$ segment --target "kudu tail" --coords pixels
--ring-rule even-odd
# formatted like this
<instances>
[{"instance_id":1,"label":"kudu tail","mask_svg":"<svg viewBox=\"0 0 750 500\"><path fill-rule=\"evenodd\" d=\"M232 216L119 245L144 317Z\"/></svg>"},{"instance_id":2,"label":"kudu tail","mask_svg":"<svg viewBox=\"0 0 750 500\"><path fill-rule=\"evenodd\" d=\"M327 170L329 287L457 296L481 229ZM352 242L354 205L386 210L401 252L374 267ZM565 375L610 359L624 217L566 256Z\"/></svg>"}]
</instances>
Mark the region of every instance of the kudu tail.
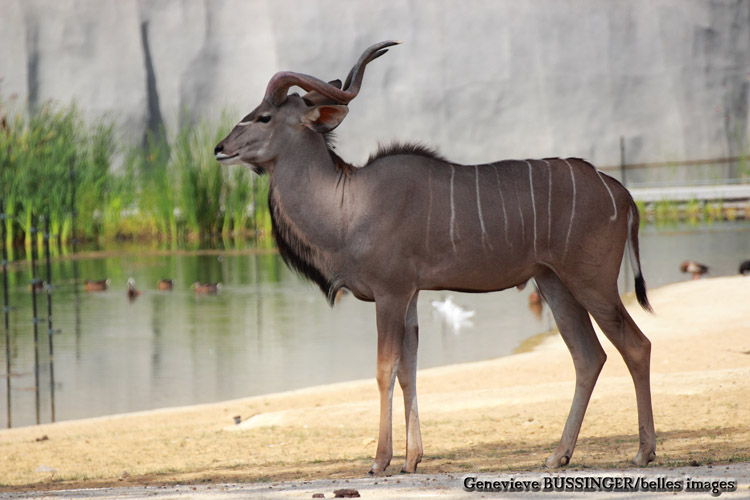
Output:
<instances>
[{"instance_id":1,"label":"kudu tail","mask_svg":"<svg viewBox=\"0 0 750 500\"><path fill-rule=\"evenodd\" d=\"M654 312L648 300L645 281L643 277L640 263L639 250L639 239L638 235L640 222L640 218L638 208L634 201L631 201L631 207L628 216L628 231L627 242L628 252L635 279L635 289L637 301L646 311Z\"/></svg>"}]
</instances>

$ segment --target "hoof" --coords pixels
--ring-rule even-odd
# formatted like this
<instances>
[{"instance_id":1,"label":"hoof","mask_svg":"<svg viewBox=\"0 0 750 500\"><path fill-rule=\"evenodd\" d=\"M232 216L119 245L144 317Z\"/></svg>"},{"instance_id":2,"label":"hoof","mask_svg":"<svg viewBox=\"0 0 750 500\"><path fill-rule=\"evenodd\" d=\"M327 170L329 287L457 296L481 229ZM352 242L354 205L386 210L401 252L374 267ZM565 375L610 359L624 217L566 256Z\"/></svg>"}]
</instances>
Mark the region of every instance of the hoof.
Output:
<instances>
[{"instance_id":1,"label":"hoof","mask_svg":"<svg viewBox=\"0 0 750 500\"><path fill-rule=\"evenodd\" d=\"M656 456L655 451L651 451L647 453L642 453L644 452L639 451L633 461L636 466L643 467L647 466L651 462L655 460Z\"/></svg>"},{"instance_id":2,"label":"hoof","mask_svg":"<svg viewBox=\"0 0 750 500\"><path fill-rule=\"evenodd\" d=\"M568 455L563 455L559 457L552 455L546 462L546 467L552 469L563 467L569 464L570 458Z\"/></svg>"},{"instance_id":3,"label":"hoof","mask_svg":"<svg viewBox=\"0 0 750 500\"><path fill-rule=\"evenodd\" d=\"M389 465L389 463L382 466L380 466L376 463L375 463L368 472L368 475L377 476L384 475Z\"/></svg>"},{"instance_id":4,"label":"hoof","mask_svg":"<svg viewBox=\"0 0 750 500\"><path fill-rule=\"evenodd\" d=\"M403 467L402 465L401 473L415 473L417 470L417 466L421 461L421 455L413 464L409 464L409 462L404 462Z\"/></svg>"}]
</instances>

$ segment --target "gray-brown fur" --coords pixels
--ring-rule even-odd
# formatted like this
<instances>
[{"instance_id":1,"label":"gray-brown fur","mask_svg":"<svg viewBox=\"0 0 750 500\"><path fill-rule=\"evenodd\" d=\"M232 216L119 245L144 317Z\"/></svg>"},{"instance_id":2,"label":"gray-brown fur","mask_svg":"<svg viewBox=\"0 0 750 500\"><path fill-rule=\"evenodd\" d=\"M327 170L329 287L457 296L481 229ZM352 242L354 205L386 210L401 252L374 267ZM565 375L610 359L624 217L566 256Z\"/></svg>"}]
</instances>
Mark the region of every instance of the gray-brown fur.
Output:
<instances>
[{"instance_id":1,"label":"gray-brown fur","mask_svg":"<svg viewBox=\"0 0 750 500\"><path fill-rule=\"evenodd\" d=\"M554 468L569 463L588 401L605 357L590 323L589 312L621 353L633 377L638 405L640 445L635 461L642 466L654 459L655 441L649 383L650 345L621 304L617 288L617 277L626 244L634 271L639 302L649 308L638 256L638 211L628 191L618 182L581 159L508 160L480 165L460 165L448 162L427 147L391 144L372 156L364 167L354 168L332 152L325 137L346 117L348 103L358 93L366 65L396 42L384 42L367 49L341 89L311 76L285 72L274 75L261 105L249 115L215 148L217 160L224 164L241 163L270 176L269 202L281 254L286 263L317 283L330 299L344 286L359 299L375 302L378 334L377 376L381 405L379 441L372 472L384 472L392 457L392 394L396 378L403 388L407 430L405 471L414 472L422 456L416 394L416 362L418 339L417 302L419 290L495 291L517 286L534 277L549 305L574 361L577 381L573 404L559 447L546 463ZM305 97L285 94L290 85L300 85L308 91Z\"/></svg>"}]
</instances>

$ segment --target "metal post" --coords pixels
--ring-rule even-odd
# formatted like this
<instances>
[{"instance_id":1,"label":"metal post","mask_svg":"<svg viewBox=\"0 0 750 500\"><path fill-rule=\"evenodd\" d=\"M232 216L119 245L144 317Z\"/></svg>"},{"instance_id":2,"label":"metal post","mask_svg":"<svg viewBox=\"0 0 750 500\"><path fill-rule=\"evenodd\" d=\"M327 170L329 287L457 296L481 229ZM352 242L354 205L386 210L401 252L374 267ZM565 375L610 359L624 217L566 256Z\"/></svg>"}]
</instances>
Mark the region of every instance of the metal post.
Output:
<instances>
[{"instance_id":1,"label":"metal post","mask_svg":"<svg viewBox=\"0 0 750 500\"><path fill-rule=\"evenodd\" d=\"M252 185L253 212L252 217L252 222L254 242L257 246L258 237L259 233L258 224L258 184L259 176L253 176Z\"/></svg>"},{"instance_id":2,"label":"metal post","mask_svg":"<svg viewBox=\"0 0 750 500\"><path fill-rule=\"evenodd\" d=\"M4 308L3 306L4 316L5 350L6 364L6 392L7 414L7 427L11 428L12 424L11 415L11 378L10 355L10 340L9 317L9 306L7 256L6 239L7 228L6 227L6 217L4 203L4 199L0 198L0 219L2 243L2 266L3 276Z\"/></svg>"},{"instance_id":3,"label":"metal post","mask_svg":"<svg viewBox=\"0 0 750 500\"><path fill-rule=\"evenodd\" d=\"M71 215L72 219L71 224L71 229L73 249L73 253L74 259L77 252L77 245L78 241L76 235L76 196L75 175L74 164L72 159L71 161L69 173L71 188ZM77 279L77 275L74 275L74 278ZM74 271L76 270L74 266Z\"/></svg>"},{"instance_id":4,"label":"metal post","mask_svg":"<svg viewBox=\"0 0 750 500\"><path fill-rule=\"evenodd\" d=\"M263 303L262 299L263 295L261 292L261 282L262 284L261 273L260 254L256 253L254 256L255 266L256 296L256 311L257 321L256 325L257 331L258 352L262 352L263 323L262 319Z\"/></svg>"},{"instance_id":5,"label":"metal post","mask_svg":"<svg viewBox=\"0 0 750 500\"><path fill-rule=\"evenodd\" d=\"M34 226L34 216L32 212L32 224L30 229L31 235L31 273L32 277L31 282L32 310L34 361L35 391L36 424L40 424L40 395L39 372L38 332L38 317L37 312L36 289L37 282L36 273L37 248L36 243L36 234L37 230Z\"/></svg>"},{"instance_id":6,"label":"metal post","mask_svg":"<svg viewBox=\"0 0 750 500\"><path fill-rule=\"evenodd\" d=\"M71 194L70 203L71 215L72 219L71 228L73 251L72 261L73 265L73 281L74 301L75 323L76 353L77 359L80 359L80 338L81 334L80 321L80 302L78 282L77 247L78 241L76 235L76 206L75 202L76 196L74 160L71 160L69 172Z\"/></svg>"},{"instance_id":7,"label":"metal post","mask_svg":"<svg viewBox=\"0 0 750 500\"><path fill-rule=\"evenodd\" d=\"M71 217L72 218L71 223L72 247L73 253L72 259L73 265L73 283L74 293L77 300L78 296L78 281L77 248L78 241L76 231L76 218L77 214L76 207L76 192L75 179L74 160L71 160L69 173L70 181L71 197L70 201Z\"/></svg>"},{"instance_id":8,"label":"metal post","mask_svg":"<svg viewBox=\"0 0 750 500\"><path fill-rule=\"evenodd\" d=\"M9 301L8 290L7 267L7 240L6 216L4 206L4 200L0 198L0 223L2 226L2 259L3 281L4 303L4 321L5 331L9 332Z\"/></svg>"},{"instance_id":9,"label":"metal post","mask_svg":"<svg viewBox=\"0 0 750 500\"><path fill-rule=\"evenodd\" d=\"M50 373L50 391L51 413L51 421L55 423L55 388L54 365L54 351L53 338L54 332L53 328L52 305L52 280L50 250L50 225L49 216L45 220L45 232L44 237L45 249L46 271L47 310L48 330L49 365Z\"/></svg>"}]
</instances>

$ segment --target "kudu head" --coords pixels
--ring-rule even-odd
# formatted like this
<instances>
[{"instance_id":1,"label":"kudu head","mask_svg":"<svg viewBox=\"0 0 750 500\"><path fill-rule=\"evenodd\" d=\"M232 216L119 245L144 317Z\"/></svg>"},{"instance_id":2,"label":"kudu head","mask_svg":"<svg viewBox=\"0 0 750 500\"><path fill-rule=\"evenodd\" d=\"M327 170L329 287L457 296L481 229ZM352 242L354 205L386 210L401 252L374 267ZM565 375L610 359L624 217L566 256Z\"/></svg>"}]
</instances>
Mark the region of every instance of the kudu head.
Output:
<instances>
[{"instance_id":1,"label":"kudu head","mask_svg":"<svg viewBox=\"0 0 750 500\"><path fill-rule=\"evenodd\" d=\"M348 112L347 104L359 94L366 64L387 52L387 47L401 43L396 41L384 41L367 48L349 73L343 85L337 80L328 83L308 75L291 72L278 72L270 79L263 101L257 108L243 118L225 138L214 149L216 160L223 165L242 164L249 166L257 173L261 174L271 170L280 154L297 147L300 135L317 134L322 142L325 135L339 125ZM291 86L301 87L308 93L301 97L296 94L286 95Z\"/></svg>"}]
</instances>

